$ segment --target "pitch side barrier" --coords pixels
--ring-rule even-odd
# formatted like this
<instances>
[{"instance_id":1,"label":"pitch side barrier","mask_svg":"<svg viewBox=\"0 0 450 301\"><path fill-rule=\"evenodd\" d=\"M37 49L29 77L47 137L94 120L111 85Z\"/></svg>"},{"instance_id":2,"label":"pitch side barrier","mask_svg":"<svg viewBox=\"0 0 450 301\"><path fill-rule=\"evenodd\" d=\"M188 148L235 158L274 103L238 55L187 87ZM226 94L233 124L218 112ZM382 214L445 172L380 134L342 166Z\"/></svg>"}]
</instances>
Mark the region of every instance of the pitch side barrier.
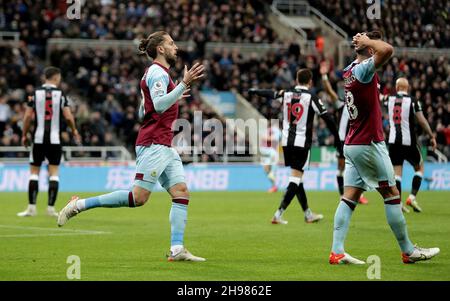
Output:
<instances>
[{"instance_id":1,"label":"pitch side barrier","mask_svg":"<svg viewBox=\"0 0 450 301\"><path fill-rule=\"evenodd\" d=\"M227 163L205 164L185 164L186 183L191 191L265 191L271 187L270 183L265 174L262 166L258 164L244 163ZM81 192L98 192L132 188L135 172L135 162L129 161L107 163L103 162L63 163L60 169L60 191ZM337 169L335 163L311 163L303 178L306 190L327 191L338 191L336 180ZM27 192L29 172L29 164L5 163L0 163L0 192ZM450 163L427 163L425 165L425 173L421 190L450 190ZM279 165L275 170L276 184L282 190L287 186L290 170ZM405 166L402 181L405 191L410 190L414 170L409 166ZM42 168L39 182L41 191L46 191L48 184L48 174L46 168ZM158 185L157 190L162 192L162 188Z\"/></svg>"}]
</instances>

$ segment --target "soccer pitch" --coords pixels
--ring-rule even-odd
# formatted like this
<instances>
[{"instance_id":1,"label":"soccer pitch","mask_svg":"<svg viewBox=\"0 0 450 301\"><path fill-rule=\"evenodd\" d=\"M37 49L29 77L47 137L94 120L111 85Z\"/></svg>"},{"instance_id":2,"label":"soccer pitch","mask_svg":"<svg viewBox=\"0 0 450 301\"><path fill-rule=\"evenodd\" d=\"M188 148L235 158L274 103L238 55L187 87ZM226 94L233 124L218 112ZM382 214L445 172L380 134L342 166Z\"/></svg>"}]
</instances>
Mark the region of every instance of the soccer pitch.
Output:
<instances>
[{"instance_id":1,"label":"soccer pitch","mask_svg":"<svg viewBox=\"0 0 450 301\"><path fill-rule=\"evenodd\" d=\"M62 228L57 228L55 219L45 215L47 193L40 192L38 199L38 216L31 218L18 218L15 214L26 207L27 193L2 193L0 195L0 280L67 280L66 273L71 264L66 262L70 255L79 256L81 265L81 280L164 280L182 281L211 280L220 281L235 280L290 281L313 280L368 280L367 271L370 265L360 266L332 266L327 263L331 245L333 217L339 198L337 192L307 192L311 208L316 212L324 214L325 219L317 224L306 224L298 202L294 199L284 216L289 225L271 225L270 220L279 203L282 193L271 194L260 192L203 192L191 193L185 241L186 247L194 254L208 258L205 263L167 262L165 255L169 251L170 225L168 219L170 199L167 193L154 193L148 203L141 208L97 209L81 213ZM413 242L424 247L440 247L441 253L430 261L407 265L402 263L399 249L386 221L381 197L373 191L366 194L370 201L368 205L358 205L352 220L345 250L357 258L365 260L371 255L378 255L381 261L381 280L450 280L450 203L448 192L435 192L421 191L418 199L424 212L406 214L410 236ZM73 194L60 192L56 206L59 210ZM81 192L82 197L96 195Z\"/></svg>"}]
</instances>

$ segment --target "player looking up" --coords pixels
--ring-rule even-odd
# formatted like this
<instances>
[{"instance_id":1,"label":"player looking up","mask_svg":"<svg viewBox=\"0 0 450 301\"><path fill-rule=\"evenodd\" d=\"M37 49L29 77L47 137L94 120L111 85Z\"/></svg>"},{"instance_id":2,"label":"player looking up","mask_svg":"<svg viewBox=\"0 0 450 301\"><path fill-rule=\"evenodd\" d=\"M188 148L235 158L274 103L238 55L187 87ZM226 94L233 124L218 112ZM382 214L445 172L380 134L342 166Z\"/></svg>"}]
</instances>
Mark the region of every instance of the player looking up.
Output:
<instances>
[{"instance_id":1,"label":"player looking up","mask_svg":"<svg viewBox=\"0 0 450 301\"><path fill-rule=\"evenodd\" d=\"M276 224L287 224L287 221L283 220L282 216L294 197L296 196L304 212L305 222L310 223L317 222L323 218L323 214L316 214L312 212L308 205L306 194L304 188L302 179L305 167L308 165L311 145L312 141L312 133L314 116L317 114L325 121L328 127L333 134L338 151L342 151L336 127L323 104L321 100L314 94L310 92L312 85L312 72L308 69L300 69L297 73L297 84L293 89L277 91L260 89L250 89L248 93L280 100L283 105L283 114L282 143L285 165L291 167L291 173L288 186L279 207L275 213L271 223Z\"/></svg>"},{"instance_id":2,"label":"player looking up","mask_svg":"<svg viewBox=\"0 0 450 301\"><path fill-rule=\"evenodd\" d=\"M406 204L412 207L415 212L421 212L422 210L416 200L416 196L420 188L424 170L424 164L416 136L415 129L415 119L429 136L431 146L434 152L436 145L436 140L432 131L422 112L422 108L420 102L408 94L409 84L407 78L398 78L396 82L396 88L397 94L387 98L388 113L390 126L389 137L389 155L394 168L397 188L401 197L401 182L403 162L406 160L413 166L415 173L412 182L412 188L411 193L407 199ZM403 211L409 212L408 208L403 206Z\"/></svg>"},{"instance_id":3,"label":"player looking up","mask_svg":"<svg viewBox=\"0 0 450 301\"><path fill-rule=\"evenodd\" d=\"M169 217L171 225L171 245L168 261L205 261L205 259L191 254L184 246L184 234L187 217L187 208L189 201L189 193L186 185L182 162L178 154L171 144L173 138L172 125L178 116L178 99L188 97L191 84L203 77L204 66L196 62L189 71L185 65L183 80L176 86L169 75L169 68L176 63L178 49L170 35L162 31L157 31L141 41L138 49L153 59L152 65L146 69L140 83L141 90L143 97L139 112L143 119L136 143L136 172L134 186L131 191L123 190L85 199L74 197L60 213L57 225L62 226L72 217L83 211L98 207L135 207L144 205L147 201L157 182L169 193L172 199L172 205Z\"/></svg>"},{"instance_id":4,"label":"player looking up","mask_svg":"<svg viewBox=\"0 0 450 301\"><path fill-rule=\"evenodd\" d=\"M401 209L401 202L398 190L395 185L394 170L385 144L382 123L381 107L379 102L378 79L377 70L391 58L393 51L393 46L381 40L380 32L372 32L368 33L359 33L353 37L353 43L357 56L356 60L344 69L345 99L350 121L350 129L345 141L344 152L345 157L344 194L335 212L332 251L329 257L329 264L349 263L354 264L364 264L364 262L353 257L344 252L344 243L348 230L350 220L362 192L370 188L376 188L384 199L384 204L387 220L396 238L402 252L402 259L404 263L412 263L417 261L430 259L439 253L439 248L424 249L413 245L408 236L406 222Z\"/></svg>"},{"instance_id":5,"label":"player looking up","mask_svg":"<svg viewBox=\"0 0 450 301\"><path fill-rule=\"evenodd\" d=\"M51 66L44 70L45 83L34 91L33 95L28 98L28 106L25 112L23 123L22 144L27 147L32 143L32 148L30 152L30 175L28 189L28 196L29 204L26 210L17 214L21 217L37 215L36 207L36 203L39 186L38 182L41 164L47 158L49 164L48 167L49 180L48 191L48 201L47 214L54 217L59 216L54 207L57 197L59 185L59 166L62 154L61 137L61 115L65 118L77 144L81 142L80 136L76 128L74 119L67 98L59 87L61 80L61 73L60 69ZM32 140L30 141L28 134L34 116L34 130Z\"/></svg>"}]
</instances>

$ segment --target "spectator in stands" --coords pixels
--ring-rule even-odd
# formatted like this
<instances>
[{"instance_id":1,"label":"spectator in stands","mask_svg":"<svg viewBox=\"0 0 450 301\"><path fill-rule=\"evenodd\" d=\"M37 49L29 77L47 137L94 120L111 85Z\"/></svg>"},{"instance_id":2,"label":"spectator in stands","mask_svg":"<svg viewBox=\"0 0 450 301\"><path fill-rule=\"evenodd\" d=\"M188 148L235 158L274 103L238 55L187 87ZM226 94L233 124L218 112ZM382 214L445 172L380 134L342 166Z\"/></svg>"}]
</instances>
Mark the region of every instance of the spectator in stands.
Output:
<instances>
[{"instance_id":1,"label":"spectator in stands","mask_svg":"<svg viewBox=\"0 0 450 301\"><path fill-rule=\"evenodd\" d=\"M3 133L9 120L11 116L11 109L7 102L7 97L4 93L4 95L0 95L0 138L4 137L3 136Z\"/></svg>"}]
</instances>

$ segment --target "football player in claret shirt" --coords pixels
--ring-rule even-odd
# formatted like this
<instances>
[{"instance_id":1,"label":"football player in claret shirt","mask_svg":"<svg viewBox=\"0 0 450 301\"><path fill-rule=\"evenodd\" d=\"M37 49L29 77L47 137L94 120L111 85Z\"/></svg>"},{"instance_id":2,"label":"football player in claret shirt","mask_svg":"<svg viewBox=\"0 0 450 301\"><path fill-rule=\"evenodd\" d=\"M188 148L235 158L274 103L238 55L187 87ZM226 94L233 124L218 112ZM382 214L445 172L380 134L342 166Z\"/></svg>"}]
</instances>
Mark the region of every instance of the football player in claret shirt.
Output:
<instances>
[{"instance_id":1,"label":"football player in claret shirt","mask_svg":"<svg viewBox=\"0 0 450 301\"><path fill-rule=\"evenodd\" d=\"M376 70L385 64L391 57L393 53L393 46L381 40L381 33L377 32L369 33L359 33L353 37L353 43L357 56L356 60L344 69L345 100L350 120L350 128L345 140L344 153L345 159L344 192L335 214L332 250L329 259L329 264L339 264L343 263L356 264L364 264L364 261L354 258L344 251L344 244L352 214L355 209L361 194L369 188L375 188L383 196L386 217L390 227L396 238L401 250L403 263L413 263L417 261L430 259L440 252L439 248L424 249L413 245L408 236L406 222L401 209L400 195L395 182L394 171L384 140L380 99L379 98L378 77Z\"/></svg>"},{"instance_id":2,"label":"football player in claret shirt","mask_svg":"<svg viewBox=\"0 0 450 301\"><path fill-rule=\"evenodd\" d=\"M98 207L135 207L144 205L147 201L157 182L169 193L172 199L172 205L169 217L171 225L171 245L168 261L205 261L205 259L191 254L184 246L184 234L187 217L187 211L189 200L189 193L185 181L184 171L181 159L175 149L171 147L173 135L172 124L178 116L178 99L188 97L191 84L203 77L204 66L196 62L189 71L185 65L183 80L176 86L169 75L169 67L176 63L178 49L170 35L160 30L150 35L140 43L139 50L153 59L152 65L146 69L140 84L143 97L139 112L143 119L136 143L136 172L133 190L122 190L99 196L83 199L74 196L68 204L59 214L58 225L62 226L71 218L83 211Z\"/></svg>"},{"instance_id":3,"label":"football player in claret shirt","mask_svg":"<svg viewBox=\"0 0 450 301\"><path fill-rule=\"evenodd\" d=\"M320 72L322 76L322 84L326 93L327 93L330 99L332 104L336 105L338 112L339 117L338 130L339 134L339 138L343 146L347 134L349 129L349 118L348 111L345 106L345 101L339 98L336 92L334 91L328 78L329 66L328 62L322 62L320 65ZM342 196L344 191L344 180L343 176L345 168L345 158L343 153L338 153L338 171L337 180L340 196ZM368 200L362 193L359 200L359 204L367 204Z\"/></svg>"}]
</instances>

